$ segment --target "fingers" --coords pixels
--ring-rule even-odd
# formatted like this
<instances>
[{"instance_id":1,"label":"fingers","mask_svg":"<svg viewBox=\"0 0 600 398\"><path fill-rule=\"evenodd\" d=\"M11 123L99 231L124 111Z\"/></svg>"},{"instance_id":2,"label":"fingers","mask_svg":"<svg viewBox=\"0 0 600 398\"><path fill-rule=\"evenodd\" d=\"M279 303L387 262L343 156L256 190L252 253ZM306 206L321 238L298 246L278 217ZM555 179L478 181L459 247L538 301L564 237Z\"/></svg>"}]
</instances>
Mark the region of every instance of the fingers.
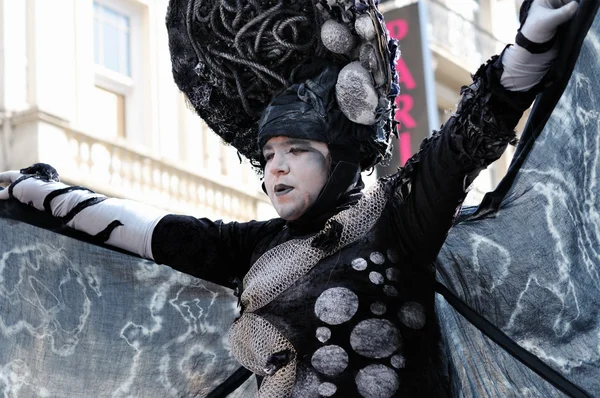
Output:
<instances>
[{"instance_id":1,"label":"fingers","mask_svg":"<svg viewBox=\"0 0 600 398\"><path fill-rule=\"evenodd\" d=\"M22 176L22 174L18 171L16 171L12 170L14 171L9 171L0 173L0 184L10 184L12 183ZM0 191L0 200L5 200L9 199L9 193L8 189L4 189Z\"/></svg>"},{"instance_id":2,"label":"fingers","mask_svg":"<svg viewBox=\"0 0 600 398\"><path fill-rule=\"evenodd\" d=\"M9 171L0 173L0 184L10 184L12 183L22 176L22 175L19 171L13 170L14 171Z\"/></svg>"},{"instance_id":3,"label":"fingers","mask_svg":"<svg viewBox=\"0 0 600 398\"><path fill-rule=\"evenodd\" d=\"M576 12L578 7L578 3L576 1L572 1L567 4L553 11L550 20L558 26L568 21L574 16Z\"/></svg>"},{"instance_id":4,"label":"fingers","mask_svg":"<svg viewBox=\"0 0 600 398\"><path fill-rule=\"evenodd\" d=\"M556 9L566 5L570 3L576 2L576 0L542 0L545 1L547 5L551 8Z\"/></svg>"}]
</instances>

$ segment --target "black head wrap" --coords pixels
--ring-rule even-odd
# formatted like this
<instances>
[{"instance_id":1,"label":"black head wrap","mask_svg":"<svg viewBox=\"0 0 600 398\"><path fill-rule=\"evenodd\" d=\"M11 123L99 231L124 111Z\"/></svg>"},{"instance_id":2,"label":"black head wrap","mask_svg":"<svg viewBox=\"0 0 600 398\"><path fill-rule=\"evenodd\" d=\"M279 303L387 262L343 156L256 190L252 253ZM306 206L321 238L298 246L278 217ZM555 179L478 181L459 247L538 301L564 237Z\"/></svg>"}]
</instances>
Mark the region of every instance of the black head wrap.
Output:
<instances>
[{"instance_id":1,"label":"black head wrap","mask_svg":"<svg viewBox=\"0 0 600 398\"><path fill-rule=\"evenodd\" d=\"M327 60L317 59L301 65L292 72L291 79L292 83L285 91L270 102L259 121L258 146L260 150L271 137L282 136L318 141L327 143L334 162L341 161L357 164L364 170L371 167L385 155L388 145L387 138L378 139L379 124L369 126L352 123L340 109L336 101L335 87L341 67Z\"/></svg>"}]
</instances>

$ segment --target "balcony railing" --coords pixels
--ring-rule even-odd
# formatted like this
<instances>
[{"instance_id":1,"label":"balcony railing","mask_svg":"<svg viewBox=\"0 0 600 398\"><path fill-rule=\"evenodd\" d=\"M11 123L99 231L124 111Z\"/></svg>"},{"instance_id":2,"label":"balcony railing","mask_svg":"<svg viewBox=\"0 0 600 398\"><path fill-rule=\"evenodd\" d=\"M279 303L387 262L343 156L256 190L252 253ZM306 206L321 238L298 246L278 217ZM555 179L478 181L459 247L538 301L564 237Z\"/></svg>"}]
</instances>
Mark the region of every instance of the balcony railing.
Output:
<instances>
[{"instance_id":1,"label":"balcony railing","mask_svg":"<svg viewBox=\"0 0 600 398\"><path fill-rule=\"evenodd\" d=\"M426 2L428 25L428 37L430 49L466 70L473 72L491 56L500 52L506 44L500 41L487 31L470 20L437 0L420 0ZM414 3L416 0L382 0L380 8L385 12Z\"/></svg>"},{"instance_id":2,"label":"balcony railing","mask_svg":"<svg viewBox=\"0 0 600 398\"><path fill-rule=\"evenodd\" d=\"M43 112L34 111L13 120L15 126L36 123L38 134L32 135L30 139L38 139L37 143L33 142L23 146L31 148L39 147L36 161L42 160L55 166L61 174L62 179L68 183L85 186L106 195L131 199L159 207L175 213L186 214L215 219L237 220L241 221L255 219L261 206L267 199L259 198L257 191L258 183L249 182L245 184L238 181L229 181L224 175L217 178L188 171L184 167L153 156L145 152L143 148L134 148L131 144L124 142L120 143L86 134L73 129L66 123Z\"/></svg>"},{"instance_id":3,"label":"balcony railing","mask_svg":"<svg viewBox=\"0 0 600 398\"><path fill-rule=\"evenodd\" d=\"M161 160L155 159L126 147L94 138L71 130L67 132L69 156L76 165L78 180L88 181L105 186L104 190L111 190L116 194L148 203L171 211L215 218L224 218L234 220L248 220L256 217L258 199L250 195L190 172Z\"/></svg>"},{"instance_id":4,"label":"balcony railing","mask_svg":"<svg viewBox=\"0 0 600 398\"><path fill-rule=\"evenodd\" d=\"M432 50L454 62L465 69L473 72L491 56L501 51L505 45L489 33L461 15L441 3L430 0L427 4L429 24L429 39Z\"/></svg>"}]
</instances>

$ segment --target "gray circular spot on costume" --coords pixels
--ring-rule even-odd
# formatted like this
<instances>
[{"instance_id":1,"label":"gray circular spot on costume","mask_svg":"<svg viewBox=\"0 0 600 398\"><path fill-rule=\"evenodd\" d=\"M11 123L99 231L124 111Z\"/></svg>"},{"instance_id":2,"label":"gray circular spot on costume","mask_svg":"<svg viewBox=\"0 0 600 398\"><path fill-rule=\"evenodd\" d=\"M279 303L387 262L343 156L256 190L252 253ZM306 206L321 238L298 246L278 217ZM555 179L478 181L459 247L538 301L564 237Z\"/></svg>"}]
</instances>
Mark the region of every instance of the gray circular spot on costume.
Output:
<instances>
[{"instance_id":1,"label":"gray circular spot on costume","mask_svg":"<svg viewBox=\"0 0 600 398\"><path fill-rule=\"evenodd\" d=\"M336 84L336 98L340 109L348 119L355 123L369 126L375 123L378 117L377 110L379 103L379 95L374 86L373 78L370 72L363 67L360 61L355 61L348 64L340 71Z\"/></svg>"},{"instance_id":2,"label":"gray circular spot on costume","mask_svg":"<svg viewBox=\"0 0 600 398\"><path fill-rule=\"evenodd\" d=\"M318 376L314 370L308 366L300 366L297 371L296 376L295 382L292 394L293 398L314 398L318 393L318 389L320 385L320 381Z\"/></svg>"},{"instance_id":3,"label":"gray circular spot on costume","mask_svg":"<svg viewBox=\"0 0 600 398\"><path fill-rule=\"evenodd\" d=\"M370 15L365 13L356 18L355 23L355 29L357 33L362 39L367 40L372 40L377 33L373 24L371 20Z\"/></svg>"},{"instance_id":4,"label":"gray circular spot on costume","mask_svg":"<svg viewBox=\"0 0 600 398\"><path fill-rule=\"evenodd\" d=\"M342 348L336 345L330 345L322 347L315 351L311 359L311 363L315 370L326 375L333 376L337 375L344 371L348 365L348 355Z\"/></svg>"},{"instance_id":5,"label":"gray circular spot on costume","mask_svg":"<svg viewBox=\"0 0 600 398\"><path fill-rule=\"evenodd\" d=\"M354 269L358 271L361 271L366 269L367 267L367 262L365 259L361 258L355 258L357 259L352 260L351 264Z\"/></svg>"},{"instance_id":6,"label":"gray circular spot on costume","mask_svg":"<svg viewBox=\"0 0 600 398\"><path fill-rule=\"evenodd\" d=\"M424 327L426 322L426 318L425 309L423 305L419 303L415 302L408 302L403 304L398 312L399 317L401 322L406 326L413 329L420 329Z\"/></svg>"},{"instance_id":7,"label":"gray circular spot on costume","mask_svg":"<svg viewBox=\"0 0 600 398\"><path fill-rule=\"evenodd\" d=\"M398 292L396 288L390 285L385 285L383 289L385 294L392 297L396 297L398 294Z\"/></svg>"},{"instance_id":8,"label":"gray circular spot on costume","mask_svg":"<svg viewBox=\"0 0 600 398\"><path fill-rule=\"evenodd\" d=\"M372 271L369 275L369 278L371 282L377 285L380 285L384 283L384 278L382 274L381 273Z\"/></svg>"},{"instance_id":9,"label":"gray circular spot on costume","mask_svg":"<svg viewBox=\"0 0 600 398\"><path fill-rule=\"evenodd\" d=\"M390 261L395 264L396 262L397 264L399 260L399 256L396 250L394 249L388 249L387 252L387 256Z\"/></svg>"},{"instance_id":10,"label":"gray circular spot on costume","mask_svg":"<svg viewBox=\"0 0 600 398\"><path fill-rule=\"evenodd\" d=\"M322 293L316 301L315 306L315 315L322 321L331 325L339 325L351 319L357 311L359 303L358 296L347 288L339 287L326 290Z\"/></svg>"},{"instance_id":11,"label":"gray circular spot on costume","mask_svg":"<svg viewBox=\"0 0 600 398\"><path fill-rule=\"evenodd\" d=\"M369 319L359 323L352 331L350 337L350 343L353 349L360 355L370 358L384 358L390 356L400 348L402 344L402 338L399 330L389 321L385 319Z\"/></svg>"},{"instance_id":12,"label":"gray circular spot on costume","mask_svg":"<svg viewBox=\"0 0 600 398\"><path fill-rule=\"evenodd\" d=\"M395 355L391 357L391 365L395 368L400 369L405 367L406 363L406 359L401 355Z\"/></svg>"},{"instance_id":13,"label":"gray circular spot on costume","mask_svg":"<svg viewBox=\"0 0 600 398\"><path fill-rule=\"evenodd\" d=\"M358 391L363 398L389 398L393 396L399 388L400 382L400 378L394 370L384 365L378 364L370 365L360 370L355 379Z\"/></svg>"},{"instance_id":14,"label":"gray circular spot on costume","mask_svg":"<svg viewBox=\"0 0 600 398\"><path fill-rule=\"evenodd\" d=\"M380 265L384 263L385 262L385 258L382 253L378 252L372 252L369 257L372 262L378 265Z\"/></svg>"},{"instance_id":15,"label":"gray circular spot on costume","mask_svg":"<svg viewBox=\"0 0 600 398\"><path fill-rule=\"evenodd\" d=\"M327 397L329 397L335 394L337 390L337 388L334 384L327 382L325 382L320 385L318 389L318 393L322 396Z\"/></svg>"},{"instance_id":16,"label":"gray circular spot on costume","mask_svg":"<svg viewBox=\"0 0 600 398\"><path fill-rule=\"evenodd\" d=\"M355 47L356 40L349 28L345 25L331 19L326 21L321 28L321 39L324 46L329 50L337 54L347 54Z\"/></svg>"},{"instance_id":17,"label":"gray circular spot on costume","mask_svg":"<svg viewBox=\"0 0 600 398\"><path fill-rule=\"evenodd\" d=\"M316 337L321 343L325 343L331 336L331 332L329 328L325 327L318 327L316 331Z\"/></svg>"},{"instance_id":18,"label":"gray circular spot on costume","mask_svg":"<svg viewBox=\"0 0 600 398\"><path fill-rule=\"evenodd\" d=\"M385 270L386 278L391 281L398 282L400 281L400 271L397 269L393 268L389 268Z\"/></svg>"},{"instance_id":19,"label":"gray circular spot on costume","mask_svg":"<svg viewBox=\"0 0 600 398\"><path fill-rule=\"evenodd\" d=\"M376 315L383 315L387 310L386 304L381 302L376 302L372 304L371 304L370 308L372 313Z\"/></svg>"}]
</instances>

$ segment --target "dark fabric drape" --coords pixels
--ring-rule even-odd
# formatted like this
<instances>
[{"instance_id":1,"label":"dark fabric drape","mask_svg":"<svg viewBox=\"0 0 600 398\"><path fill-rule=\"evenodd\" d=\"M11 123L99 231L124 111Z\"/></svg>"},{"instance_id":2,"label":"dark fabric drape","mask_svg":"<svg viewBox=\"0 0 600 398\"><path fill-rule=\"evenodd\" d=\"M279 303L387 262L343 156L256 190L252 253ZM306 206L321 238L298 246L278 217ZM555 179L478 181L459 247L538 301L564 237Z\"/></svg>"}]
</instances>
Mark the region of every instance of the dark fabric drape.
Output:
<instances>
[{"instance_id":1,"label":"dark fabric drape","mask_svg":"<svg viewBox=\"0 0 600 398\"><path fill-rule=\"evenodd\" d=\"M504 335L537 358L558 376L541 377L483 334L438 295L436 303L455 394L477 397L566 396L600 396L600 268L600 199L597 186L600 169L600 95L600 74L597 43L600 30L600 20L594 18L599 2L582 0L575 22L563 34L563 53L552 76L555 84L536 101L507 176L495 191L488 194L478 209L465 209L459 223L452 229L437 260L438 280L452 293ZM561 391L550 383L569 385ZM568 73L575 63L573 74Z\"/></svg>"},{"instance_id":2,"label":"dark fabric drape","mask_svg":"<svg viewBox=\"0 0 600 398\"><path fill-rule=\"evenodd\" d=\"M86 242L86 236L62 227L58 222L45 214L14 202L0 201L0 389L12 397L102 397L204 397L237 371L239 366L231 355L225 336L236 315L237 299L230 290L215 284L203 281L140 258ZM231 397L249 397L256 388L255 379L251 379Z\"/></svg>"}]
</instances>

